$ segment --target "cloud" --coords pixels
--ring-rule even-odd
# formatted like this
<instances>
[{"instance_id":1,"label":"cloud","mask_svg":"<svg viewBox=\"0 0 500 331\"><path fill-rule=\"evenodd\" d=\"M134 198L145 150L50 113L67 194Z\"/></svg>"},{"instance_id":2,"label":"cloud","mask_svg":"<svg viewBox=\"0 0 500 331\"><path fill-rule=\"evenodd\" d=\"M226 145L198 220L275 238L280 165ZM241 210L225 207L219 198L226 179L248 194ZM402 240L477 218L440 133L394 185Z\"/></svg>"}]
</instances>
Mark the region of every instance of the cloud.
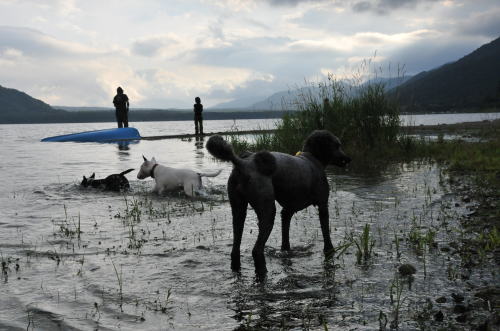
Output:
<instances>
[{"instance_id":1,"label":"cloud","mask_svg":"<svg viewBox=\"0 0 500 331\"><path fill-rule=\"evenodd\" d=\"M263 80L252 80L254 81L249 81L243 85L234 86L236 87L232 90L222 89L214 89L204 96L205 97L215 101L215 104L222 103L228 103L233 107L247 107L268 97L277 91L285 89L287 87L280 82Z\"/></svg>"},{"instance_id":2,"label":"cloud","mask_svg":"<svg viewBox=\"0 0 500 331\"><path fill-rule=\"evenodd\" d=\"M42 9L47 11L54 12L62 16L72 15L80 13L81 11L76 4L78 2L75 0L48 0L44 1L32 0L0 0L0 5L16 5L35 6Z\"/></svg>"},{"instance_id":3,"label":"cloud","mask_svg":"<svg viewBox=\"0 0 500 331\"><path fill-rule=\"evenodd\" d=\"M137 40L132 44L131 49L132 53L138 55L148 57L153 57L159 55L163 53L168 53L168 50L172 47L174 47L180 43L177 39L170 36L158 36L156 37L150 37Z\"/></svg>"},{"instance_id":4,"label":"cloud","mask_svg":"<svg viewBox=\"0 0 500 331\"><path fill-rule=\"evenodd\" d=\"M423 3L436 3L443 0L259 0L272 6L279 7L295 7L302 4L329 6L340 8L352 8L353 11L358 13L365 12L373 12L379 14L386 14L394 10L405 8L414 8Z\"/></svg>"},{"instance_id":5,"label":"cloud","mask_svg":"<svg viewBox=\"0 0 500 331\"><path fill-rule=\"evenodd\" d=\"M15 49L21 52L26 56L37 57L74 57L94 55L104 54L105 53L77 43L62 41L33 29L17 27L0 26L0 51L8 49Z\"/></svg>"},{"instance_id":6,"label":"cloud","mask_svg":"<svg viewBox=\"0 0 500 331\"><path fill-rule=\"evenodd\" d=\"M278 58L278 54L286 49L288 44L291 40L285 37L260 37L258 38L249 38L236 40L211 47L201 47L193 49L183 56L189 58L190 63L198 63L208 65L224 67L225 66L247 68L255 68L258 70L272 66L278 61L283 59Z\"/></svg>"},{"instance_id":7,"label":"cloud","mask_svg":"<svg viewBox=\"0 0 500 331\"><path fill-rule=\"evenodd\" d=\"M461 40L461 39L443 35L442 37L417 41L396 49L391 52L388 56L389 60L392 64L399 64L405 66L408 74L413 75L423 71L428 71L438 67L444 64L456 61L467 54L471 52L478 47L477 41L471 38L470 40Z\"/></svg>"},{"instance_id":8,"label":"cloud","mask_svg":"<svg viewBox=\"0 0 500 331\"><path fill-rule=\"evenodd\" d=\"M436 3L441 0L373 0L369 1L365 0L363 1L357 1L352 4L352 10L355 12L372 12L383 15L395 10L407 8L414 8L421 4L428 3Z\"/></svg>"},{"instance_id":9,"label":"cloud","mask_svg":"<svg viewBox=\"0 0 500 331\"><path fill-rule=\"evenodd\" d=\"M430 38L434 38L440 35L439 31L435 31L426 29L421 29L419 30L411 31L403 33L387 34L372 32L357 33L351 38L357 42L358 46L365 45L377 46L390 44L394 46L398 44L405 44L421 40Z\"/></svg>"},{"instance_id":10,"label":"cloud","mask_svg":"<svg viewBox=\"0 0 500 331\"><path fill-rule=\"evenodd\" d=\"M315 3L324 2L328 2L328 0L263 0L273 6L296 6L302 3L306 3L317 2Z\"/></svg>"},{"instance_id":11,"label":"cloud","mask_svg":"<svg viewBox=\"0 0 500 331\"><path fill-rule=\"evenodd\" d=\"M483 12L475 14L466 20L458 23L458 32L466 35L475 36L480 36L490 38L496 38L500 37L500 8L492 10L488 10L487 12Z\"/></svg>"}]
</instances>

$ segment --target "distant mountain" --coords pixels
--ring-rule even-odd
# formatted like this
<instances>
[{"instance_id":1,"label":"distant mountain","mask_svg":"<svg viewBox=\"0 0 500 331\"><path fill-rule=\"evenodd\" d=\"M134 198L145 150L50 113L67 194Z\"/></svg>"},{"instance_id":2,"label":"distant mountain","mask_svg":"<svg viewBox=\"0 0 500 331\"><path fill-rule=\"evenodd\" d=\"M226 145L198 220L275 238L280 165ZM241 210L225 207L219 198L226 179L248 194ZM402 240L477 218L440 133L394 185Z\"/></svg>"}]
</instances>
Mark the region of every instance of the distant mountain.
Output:
<instances>
[{"instance_id":1,"label":"distant mountain","mask_svg":"<svg viewBox=\"0 0 500 331\"><path fill-rule=\"evenodd\" d=\"M470 108L474 109L490 107L500 107L500 37L467 55L455 62L449 63L435 69L418 74L391 92L398 96L404 110L421 112L457 110Z\"/></svg>"},{"instance_id":2,"label":"distant mountain","mask_svg":"<svg viewBox=\"0 0 500 331\"><path fill-rule=\"evenodd\" d=\"M0 123L23 123L30 122L37 123L50 122L53 117L65 113L62 111L53 109L51 106L40 100L34 98L23 92L10 88L0 86Z\"/></svg>"},{"instance_id":3,"label":"distant mountain","mask_svg":"<svg viewBox=\"0 0 500 331\"><path fill-rule=\"evenodd\" d=\"M214 106L208 108L213 109L222 110L231 109L251 109L251 107L255 102L255 100L258 100L262 98L257 96L252 95L252 96L245 97L239 98L226 102L220 103Z\"/></svg>"},{"instance_id":4,"label":"distant mountain","mask_svg":"<svg viewBox=\"0 0 500 331\"><path fill-rule=\"evenodd\" d=\"M29 112L40 112L53 111L52 107L40 100L34 98L23 92L11 88L7 88L0 86L0 111L3 115L5 113L16 112L20 112L24 113Z\"/></svg>"},{"instance_id":5,"label":"distant mountain","mask_svg":"<svg viewBox=\"0 0 500 331\"><path fill-rule=\"evenodd\" d=\"M280 91L275 93L263 100L255 102L255 97L250 97L236 100L211 107L213 109L222 109L226 108L247 110L256 111L269 110L274 111L293 110L297 110L297 102L305 99L308 100L311 98L317 99L316 101L321 102L321 100L324 96L325 91L324 91L316 85L314 86L299 87L285 91ZM411 76L409 77L401 77L393 78L381 77L369 80L360 86L362 87L368 84L383 84L387 91L407 81ZM340 82L344 87L346 92L352 95L357 90L345 81Z\"/></svg>"},{"instance_id":6,"label":"distant mountain","mask_svg":"<svg viewBox=\"0 0 500 331\"><path fill-rule=\"evenodd\" d=\"M296 105L297 100L299 100L308 95L319 96L320 92L317 87L303 87L292 90L286 91L281 91L273 94L264 100L253 104L248 108L255 110L284 110L282 109L291 110L296 110L297 106Z\"/></svg>"},{"instance_id":7,"label":"distant mountain","mask_svg":"<svg viewBox=\"0 0 500 331\"><path fill-rule=\"evenodd\" d=\"M369 80L363 84L361 85L365 86L369 84L383 84L384 87L386 91L388 91L397 87L403 84L412 78L412 76L404 76L400 77L380 77L374 78Z\"/></svg>"}]
</instances>

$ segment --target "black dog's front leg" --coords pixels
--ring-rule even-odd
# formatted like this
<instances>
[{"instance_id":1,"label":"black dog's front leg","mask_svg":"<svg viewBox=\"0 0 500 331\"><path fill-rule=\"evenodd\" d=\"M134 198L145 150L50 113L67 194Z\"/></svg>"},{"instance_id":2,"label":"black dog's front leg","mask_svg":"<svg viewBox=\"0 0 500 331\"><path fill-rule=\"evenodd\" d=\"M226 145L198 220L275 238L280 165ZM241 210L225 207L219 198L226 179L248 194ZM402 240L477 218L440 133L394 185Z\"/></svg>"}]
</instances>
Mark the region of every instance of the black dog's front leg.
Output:
<instances>
[{"instance_id":1,"label":"black dog's front leg","mask_svg":"<svg viewBox=\"0 0 500 331\"><path fill-rule=\"evenodd\" d=\"M324 253L327 254L333 249L333 247L330 236L329 221L329 219L328 204L322 204L318 206L320 222L322 232L324 241Z\"/></svg>"},{"instance_id":2,"label":"black dog's front leg","mask_svg":"<svg viewBox=\"0 0 500 331\"><path fill-rule=\"evenodd\" d=\"M289 233L291 219L294 213L286 209L282 209L281 213L282 227L282 241L281 250L290 250Z\"/></svg>"}]
</instances>

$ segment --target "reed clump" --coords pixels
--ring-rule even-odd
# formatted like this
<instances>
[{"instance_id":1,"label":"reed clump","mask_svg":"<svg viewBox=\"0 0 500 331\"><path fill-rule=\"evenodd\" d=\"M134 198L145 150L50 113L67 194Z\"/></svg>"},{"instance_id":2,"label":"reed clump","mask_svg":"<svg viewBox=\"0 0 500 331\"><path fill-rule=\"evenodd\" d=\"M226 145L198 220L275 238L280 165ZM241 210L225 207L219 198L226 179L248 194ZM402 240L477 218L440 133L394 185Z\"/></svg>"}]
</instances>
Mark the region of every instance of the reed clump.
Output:
<instances>
[{"instance_id":1,"label":"reed clump","mask_svg":"<svg viewBox=\"0 0 500 331\"><path fill-rule=\"evenodd\" d=\"M348 84L338 80L333 76L329 75L327 81L300 88L296 98L288 104L282 106L288 109L296 109L287 113L278 124L275 133L265 133L256 135L252 142L234 136L229 139L237 152L245 150L254 151L266 149L294 154L302 148L303 141L313 130L326 129L333 133L341 139L345 149L350 155L366 157L368 154L401 147L400 138L401 134L399 106L395 99L388 96L384 82Z\"/></svg>"}]
</instances>

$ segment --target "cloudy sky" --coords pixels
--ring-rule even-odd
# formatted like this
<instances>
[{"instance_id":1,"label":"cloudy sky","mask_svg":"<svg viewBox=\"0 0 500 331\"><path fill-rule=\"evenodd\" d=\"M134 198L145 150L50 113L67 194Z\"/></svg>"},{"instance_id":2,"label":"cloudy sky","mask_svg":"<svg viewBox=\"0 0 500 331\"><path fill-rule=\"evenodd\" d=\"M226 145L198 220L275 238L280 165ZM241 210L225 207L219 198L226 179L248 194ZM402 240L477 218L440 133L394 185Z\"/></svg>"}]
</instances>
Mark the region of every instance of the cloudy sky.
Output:
<instances>
[{"instance_id":1,"label":"cloudy sky","mask_svg":"<svg viewBox=\"0 0 500 331\"><path fill-rule=\"evenodd\" d=\"M299 86L306 81L321 81L330 73L342 78L360 70L361 61L369 59L388 76L397 76L397 66L404 67L405 74L410 75L456 60L480 46L500 36L500 0L153 0L0 0L0 85L21 90L52 105L109 107L117 86L122 86L131 100L131 107L182 108L191 107L195 96L200 96L205 107L233 100L252 99L256 102L276 92Z\"/></svg>"}]
</instances>

